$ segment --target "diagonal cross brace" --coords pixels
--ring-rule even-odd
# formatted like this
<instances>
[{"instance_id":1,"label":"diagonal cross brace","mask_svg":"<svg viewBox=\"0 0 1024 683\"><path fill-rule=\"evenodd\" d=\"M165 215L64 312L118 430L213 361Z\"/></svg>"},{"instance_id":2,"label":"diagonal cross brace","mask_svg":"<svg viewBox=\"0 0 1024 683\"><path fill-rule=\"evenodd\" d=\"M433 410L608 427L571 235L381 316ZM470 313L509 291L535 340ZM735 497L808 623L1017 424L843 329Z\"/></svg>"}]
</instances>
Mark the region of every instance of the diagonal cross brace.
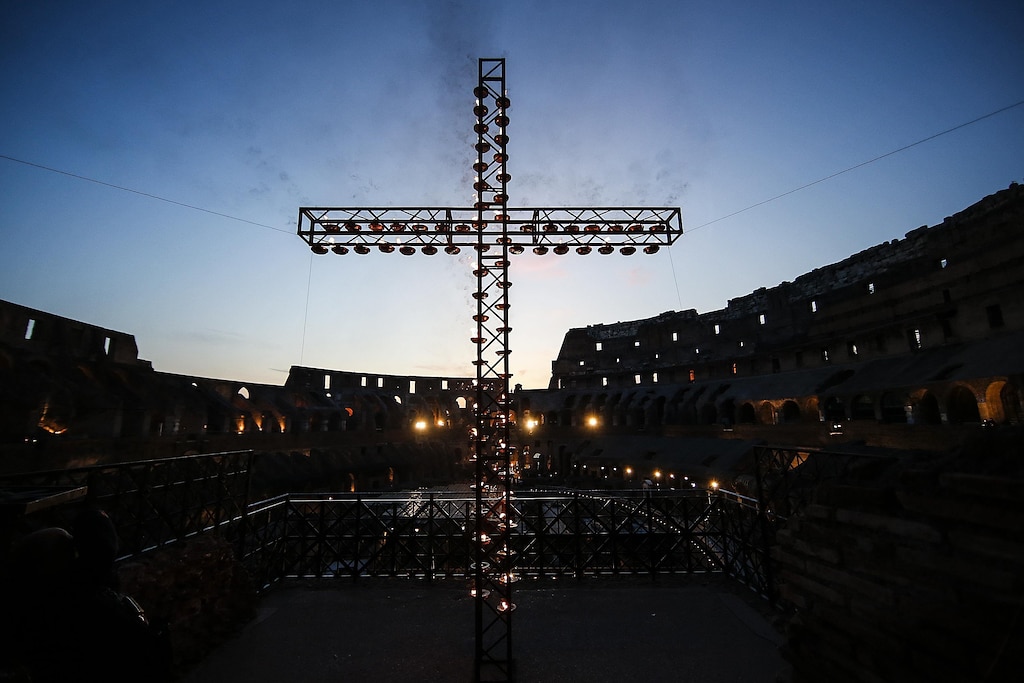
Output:
<instances>
[{"instance_id":1,"label":"diagonal cross brace","mask_svg":"<svg viewBox=\"0 0 1024 683\"><path fill-rule=\"evenodd\" d=\"M680 208L608 207L508 208L507 129L509 122L504 59L480 59L474 111L476 119L475 203L473 207L300 207L297 232L316 254L369 254L373 252L434 255L441 251L453 256L468 248L476 252L475 332L471 340L477 347L472 451L475 462L472 585L475 610L476 650L474 681L513 681L516 673L512 656L512 585L514 581L512 536L517 524L512 498L513 469L509 383L509 257L530 250L535 254L613 254L655 253L672 244L683 232Z\"/></svg>"}]
</instances>

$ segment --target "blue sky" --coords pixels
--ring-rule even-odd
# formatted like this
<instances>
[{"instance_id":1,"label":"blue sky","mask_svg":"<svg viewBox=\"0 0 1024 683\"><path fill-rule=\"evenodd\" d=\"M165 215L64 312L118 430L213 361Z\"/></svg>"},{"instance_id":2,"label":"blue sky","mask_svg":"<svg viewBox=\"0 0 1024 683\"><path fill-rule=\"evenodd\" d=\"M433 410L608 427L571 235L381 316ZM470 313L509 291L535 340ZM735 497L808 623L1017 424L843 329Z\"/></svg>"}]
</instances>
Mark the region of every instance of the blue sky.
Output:
<instances>
[{"instance_id":1,"label":"blue sky","mask_svg":"<svg viewBox=\"0 0 1024 683\"><path fill-rule=\"evenodd\" d=\"M293 364L377 373L472 376L472 278L469 256L314 256L294 233L298 206L469 206L472 202L473 93L479 57L505 57L510 100L510 206L681 206L686 233L673 248L651 256L519 256L512 263L512 382L543 388L568 328L644 318L677 309L716 310L761 286L770 287L951 214L1024 177L1024 106L1017 107L756 207L744 209L1024 100L1024 5L1018 2L602 2L544 0L500 3L394 0L315 2L42 2L4 2L0 20L0 298L136 335L140 352L157 370L280 385Z\"/></svg>"}]
</instances>

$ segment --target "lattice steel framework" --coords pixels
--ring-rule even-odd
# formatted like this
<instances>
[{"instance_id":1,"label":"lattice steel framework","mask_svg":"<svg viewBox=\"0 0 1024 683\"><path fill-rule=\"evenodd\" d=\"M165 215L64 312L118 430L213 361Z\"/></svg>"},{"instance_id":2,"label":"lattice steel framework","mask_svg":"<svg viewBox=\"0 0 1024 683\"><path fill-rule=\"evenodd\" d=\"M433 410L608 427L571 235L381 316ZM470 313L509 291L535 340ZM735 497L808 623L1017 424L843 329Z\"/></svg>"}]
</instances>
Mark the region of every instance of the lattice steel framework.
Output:
<instances>
[{"instance_id":1,"label":"lattice steel framework","mask_svg":"<svg viewBox=\"0 0 1024 683\"><path fill-rule=\"evenodd\" d=\"M513 514L511 478L509 364L509 257L530 250L535 254L613 254L655 253L663 246L669 246L683 233L680 208L512 208L508 206L508 107L504 59L479 59L474 111L476 119L475 206L468 208L423 207L383 208L301 207L298 219L298 233L316 254L368 254L372 252L435 255L441 250L453 256L465 248L476 250L475 335L476 396L473 453L476 460L473 582L476 636L475 679L513 681L512 634L512 584L514 556L510 551L509 534L517 522Z\"/></svg>"}]
</instances>

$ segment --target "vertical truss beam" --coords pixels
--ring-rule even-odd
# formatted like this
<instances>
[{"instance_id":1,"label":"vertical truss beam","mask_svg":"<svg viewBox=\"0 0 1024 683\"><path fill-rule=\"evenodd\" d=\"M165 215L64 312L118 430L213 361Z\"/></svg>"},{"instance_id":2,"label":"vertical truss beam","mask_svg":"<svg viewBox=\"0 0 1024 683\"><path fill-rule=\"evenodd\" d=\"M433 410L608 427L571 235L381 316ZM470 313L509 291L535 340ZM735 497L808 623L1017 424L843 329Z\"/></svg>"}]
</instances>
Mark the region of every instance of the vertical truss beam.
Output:
<instances>
[{"instance_id":1,"label":"vertical truss beam","mask_svg":"<svg viewBox=\"0 0 1024 683\"><path fill-rule=\"evenodd\" d=\"M473 581L475 608L475 681L513 681L512 638L512 580L509 534L512 527L510 435L509 396L509 249L507 203L507 115L508 101L505 84L505 64L503 59L479 59L479 82L474 91L477 138L475 172L476 291L475 342L476 347L475 458L475 557ZM493 246L488 235L488 223L500 224L501 234Z\"/></svg>"}]
</instances>

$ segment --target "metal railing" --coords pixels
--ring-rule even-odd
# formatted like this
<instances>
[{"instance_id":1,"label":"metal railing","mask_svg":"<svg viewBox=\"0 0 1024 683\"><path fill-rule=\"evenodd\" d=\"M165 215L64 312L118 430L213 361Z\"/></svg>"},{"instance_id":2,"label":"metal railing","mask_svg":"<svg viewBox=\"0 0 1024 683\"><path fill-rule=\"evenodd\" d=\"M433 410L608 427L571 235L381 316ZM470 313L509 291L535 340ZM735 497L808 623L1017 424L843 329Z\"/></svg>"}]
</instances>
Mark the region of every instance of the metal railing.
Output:
<instances>
[{"instance_id":1,"label":"metal railing","mask_svg":"<svg viewBox=\"0 0 1024 683\"><path fill-rule=\"evenodd\" d=\"M721 572L735 577L766 597L770 595L768 555L756 508L739 505L727 495L712 491L624 492L615 493L578 491L570 493L517 492L506 546L496 552L513 556L512 569L497 578L507 582L525 578L582 578L586 576L681 574ZM398 495L286 495L251 507L243 563L262 589L288 578L326 578L403 577L422 579L468 579L474 575L474 498L440 493L418 492Z\"/></svg>"}]
</instances>

